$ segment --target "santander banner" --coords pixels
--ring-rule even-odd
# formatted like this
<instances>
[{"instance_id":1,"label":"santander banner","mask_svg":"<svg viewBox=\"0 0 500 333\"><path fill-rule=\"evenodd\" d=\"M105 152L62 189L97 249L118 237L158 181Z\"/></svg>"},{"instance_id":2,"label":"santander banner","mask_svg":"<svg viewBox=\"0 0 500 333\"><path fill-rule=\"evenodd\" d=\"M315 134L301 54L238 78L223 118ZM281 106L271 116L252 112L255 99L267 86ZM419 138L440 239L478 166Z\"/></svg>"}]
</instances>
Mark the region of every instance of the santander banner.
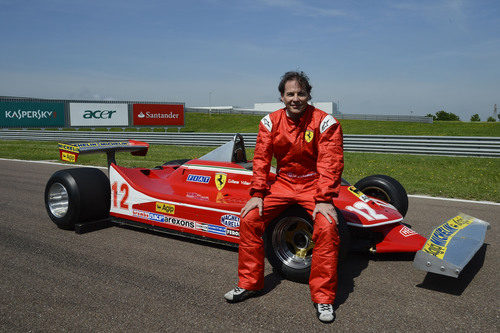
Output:
<instances>
[{"instance_id":1,"label":"santander banner","mask_svg":"<svg viewBox=\"0 0 500 333\"><path fill-rule=\"evenodd\" d=\"M184 105L166 104L133 104L133 125L160 126L184 126Z\"/></svg>"}]
</instances>

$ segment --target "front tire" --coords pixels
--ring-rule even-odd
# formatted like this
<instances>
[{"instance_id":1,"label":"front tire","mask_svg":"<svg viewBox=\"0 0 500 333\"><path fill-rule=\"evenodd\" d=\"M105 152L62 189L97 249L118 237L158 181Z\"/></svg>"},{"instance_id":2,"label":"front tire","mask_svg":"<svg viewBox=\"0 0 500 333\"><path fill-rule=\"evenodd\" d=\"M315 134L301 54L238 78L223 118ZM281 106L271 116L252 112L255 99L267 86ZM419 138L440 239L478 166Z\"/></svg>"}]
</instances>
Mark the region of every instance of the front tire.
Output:
<instances>
[{"instance_id":1,"label":"front tire","mask_svg":"<svg viewBox=\"0 0 500 333\"><path fill-rule=\"evenodd\" d=\"M403 186L394 178L384 175L372 175L359 180L355 185L356 188L368 196L373 197L391 204L396 208L403 217L406 215L408 208L408 196Z\"/></svg>"},{"instance_id":2,"label":"front tire","mask_svg":"<svg viewBox=\"0 0 500 333\"><path fill-rule=\"evenodd\" d=\"M108 177L100 169L90 168L75 168L57 171L51 177L47 183L45 189L45 204L47 212L52 221L60 228L72 230L76 226L74 224L103 219L109 217L111 195Z\"/></svg>"},{"instance_id":3,"label":"front tire","mask_svg":"<svg viewBox=\"0 0 500 333\"><path fill-rule=\"evenodd\" d=\"M270 223L265 232L264 237L266 257L272 266L280 275L289 280L305 283L308 282L310 273L312 256L314 244L312 240L313 226L312 217L301 207L297 206L288 209L279 217ZM346 256L350 247L350 233L341 212L336 207L337 215L339 220L337 225L340 239L339 256L339 261L343 260Z\"/></svg>"}]
</instances>

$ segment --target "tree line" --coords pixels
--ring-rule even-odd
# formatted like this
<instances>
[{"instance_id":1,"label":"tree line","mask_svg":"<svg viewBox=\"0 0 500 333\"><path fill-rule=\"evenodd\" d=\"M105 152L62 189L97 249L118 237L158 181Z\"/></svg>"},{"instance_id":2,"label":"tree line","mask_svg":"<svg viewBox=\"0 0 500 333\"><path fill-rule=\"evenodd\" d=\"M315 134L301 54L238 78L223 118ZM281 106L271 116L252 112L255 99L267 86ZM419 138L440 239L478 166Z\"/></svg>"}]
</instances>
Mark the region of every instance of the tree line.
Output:
<instances>
[{"instance_id":1,"label":"tree line","mask_svg":"<svg viewBox=\"0 0 500 333\"><path fill-rule=\"evenodd\" d=\"M460 121L460 117L453 113L444 111L445 110L441 110L437 112L436 111L435 115L430 114L430 113L425 116L429 117L432 117L434 121ZM479 114L475 113L477 114L472 115L470 119L470 121L481 121ZM487 122L495 122L496 120L494 117L490 116L487 118ZM500 115L498 115L499 121L500 119Z\"/></svg>"}]
</instances>

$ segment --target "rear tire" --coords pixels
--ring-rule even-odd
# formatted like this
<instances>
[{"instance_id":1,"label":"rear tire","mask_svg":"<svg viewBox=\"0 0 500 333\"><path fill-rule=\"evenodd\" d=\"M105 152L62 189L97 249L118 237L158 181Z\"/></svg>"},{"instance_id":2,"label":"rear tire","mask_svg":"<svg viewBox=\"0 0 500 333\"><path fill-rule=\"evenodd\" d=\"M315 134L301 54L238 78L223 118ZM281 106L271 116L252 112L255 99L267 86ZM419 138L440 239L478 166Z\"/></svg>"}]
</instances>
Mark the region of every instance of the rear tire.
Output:
<instances>
[{"instance_id":1,"label":"rear tire","mask_svg":"<svg viewBox=\"0 0 500 333\"><path fill-rule=\"evenodd\" d=\"M266 256L271 265L280 275L289 280L305 283L309 281L313 248L312 241L313 224L311 216L300 206L296 206L288 209L279 217L272 221L267 228L264 235L264 239ZM350 233L341 212L336 208L338 219L338 229L340 240L339 256L338 258L339 262L345 259L350 248Z\"/></svg>"},{"instance_id":2,"label":"rear tire","mask_svg":"<svg viewBox=\"0 0 500 333\"><path fill-rule=\"evenodd\" d=\"M355 185L355 187L368 196L376 198L391 204L396 208L403 217L406 215L408 208L408 196L403 186L394 178L384 175L372 175L359 180Z\"/></svg>"},{"instance_id":3,"label":"rear tire","mask_svg":"<svg viewBox=\"0 0 500 333\"><path fill-rule=\"evenodd\" d=\"M93 168L75 168L57 171L53 174L47 183L45 189L45 204L47 212L52 221L60 228L70 230L74 229L76 223L80 223L104 219L109 216L111 195L108 177L101 170Z\"/></svg>"}]
</instances>

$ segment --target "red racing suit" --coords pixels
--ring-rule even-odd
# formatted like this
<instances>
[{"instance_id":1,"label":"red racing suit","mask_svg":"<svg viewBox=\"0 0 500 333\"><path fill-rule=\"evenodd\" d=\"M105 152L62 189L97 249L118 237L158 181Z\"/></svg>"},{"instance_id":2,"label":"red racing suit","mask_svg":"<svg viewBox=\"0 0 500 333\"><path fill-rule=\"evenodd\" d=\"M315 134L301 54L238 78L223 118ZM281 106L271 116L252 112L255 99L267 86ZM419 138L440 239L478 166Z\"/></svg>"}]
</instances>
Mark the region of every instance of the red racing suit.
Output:
<instances>
[{"instance_id":1,"label":"red racing suit","mask_svg":"<svg viewBox=\"0 0 500 333\"><path fill-rule=\"evenodd\" d=\"M253 209L241 220L238 271L239 278L238 287L249 290L261 290L264 286L264 249L262 237L267 225L290 205L300 204L311 216L317 202L333 203L333 198L338 196L343 168L343 144L341 127L335 118L309 104L300 119L295 121L288 117L284 108L265 116L260 123L253 163L253 174L250 195L263 198L263 215L259 215L258 209ZM322 214L316 214L312 237L315 244L313 251L309 284L313 302L331 304L335 300L337 281L337 263L339 239L336 223L330 224ZM274 183L267 182L273 155L277 161L277 175Z\"/></svg>"}]
</instances>

